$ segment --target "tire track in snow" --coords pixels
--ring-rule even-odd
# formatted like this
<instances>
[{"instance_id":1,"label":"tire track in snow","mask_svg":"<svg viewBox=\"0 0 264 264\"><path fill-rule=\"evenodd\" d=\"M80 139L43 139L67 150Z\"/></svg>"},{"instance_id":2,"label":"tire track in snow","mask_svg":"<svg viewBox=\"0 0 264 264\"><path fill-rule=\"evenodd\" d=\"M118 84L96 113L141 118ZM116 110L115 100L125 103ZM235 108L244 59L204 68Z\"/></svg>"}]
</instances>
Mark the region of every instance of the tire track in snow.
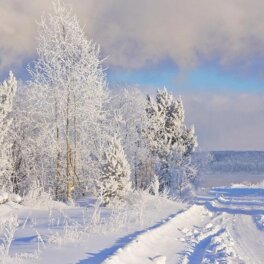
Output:
<instances>
[{"instance_id":1,"label":"tire track in snow","mask_svg":"<svg viewBox=\"0 0 264 264\"><path fill-rule=\"evenodd\" d=\"M246 263L253 264L263 264L264 256L264 238L263 231L259 230L253 220L251 216L247 215L234 215L233 218L232 224L228 225L228 230L234 240L235 246L240 253L242 258L244 259Z\"/></svg>"},{"instance_id":2,"label":"tire track in snow","mask_svg":"<svg viewBox=\"0 0 264 264\"><path fill-rule=\"evenodd\" d=\"M217 236L221 233L225 231L221 229L222 230L216 231L217 232L210 235L209 235L197 243L193 250L193 251L189 257L188 258L188 262L189 264L193 264L202 263L202 261L204 258L206 251L210 244L212 240L212 238Z\"/></svg>"},{"instance_id":3,"label":"tire track in snow","mask_svg":"<svg viewBox=\"0 0 264 264\"><path fill-rule=\"evenodd\" d=\"M216 201L212 201L210 202L206 202L205 205L208 209L209 210L213 212L225 212L229 214L236 215L238 214L243 215L260 215L264 214L264 208L259 208L243 207L239 207L227 206L223 206Z\"/></svg>"},{"instance_id":4,"label":"tire track in snow","mask_svg":"<svg viewBox=\"0 0 264 264\"><path fill-rule=\"evenodd\" d=\"M209 212L204 206L194 205L187 210L181 213L162 225L154 229L140 235L130 243L123 248L120 248L115 254L104 261L103 264L139 264L158 263L163 264L171 263L175 264L175 260L181 260L185 257L183 253L187 248L191 248L190 242L195 235L198 235L199 231L205 225L209 222L214 215Z\"/></svg>"},{"instance_id":5,"label":"tire track in snow","mask_svg":"<svg viewBox=\"0 0 264 264\"><path fill-rule=\"evenodd\" d=\"M213 196L199 197L195 202L197 203L184 212L179 214L169 221L158 227L148 232L143 233L130 243L124 247L119 249L116 253L105 261L104 264L165 264L195 264L202 263L206 264L221 263L235 263L262 264L264 257L264 241L263 230L257 228L256 221L262 225L262 215L264 214L263 197L257 195L263 193L258 190L247 190L244 197L238 190L219 188L214 197ZM225 197L221 192L228 194L231 197ZM256 216L261 216L261 218L256 218Z\"/></svg>"},{"instance_id":6,"label":"tire track in snow","mask_svg":"<svg viewBox=\"0 0 264 264\"><path fill-rule=\"evenodd\" d=\"M234 243L232 238L227 229L227 224L232 221L232 216L228 215L224 213L219 214L215 215L211 222L202 228L197 236L188 242L193 246L185 254L185 255L178 263L190 264L205 263L244 263L240 258L236 252L233 246Z\"/></svg>"},{"instance_id":7,"label":"tire track in snow","mask_svg":"<svg viewBox=\"0 0 264 264\"><path fill-rule=\"evenodd\" d=\"M257 216L253 216L253 219L258 229L264 231L264 215L255 215Z\"/></svg>"}]
</instances>

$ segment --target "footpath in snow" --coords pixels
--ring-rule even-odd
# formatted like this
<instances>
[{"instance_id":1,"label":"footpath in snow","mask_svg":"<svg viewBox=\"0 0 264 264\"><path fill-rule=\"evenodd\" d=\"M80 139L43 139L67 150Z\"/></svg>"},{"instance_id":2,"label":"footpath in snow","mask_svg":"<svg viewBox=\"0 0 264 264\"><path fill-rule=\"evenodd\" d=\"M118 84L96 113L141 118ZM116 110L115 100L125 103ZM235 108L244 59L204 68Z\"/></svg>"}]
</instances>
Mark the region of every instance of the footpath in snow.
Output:
<instances>
[{"instance_id":1,"label":"footpath in snow","mask_svg":"<svg viewBox=\"0 0 264 264\"><path fill-rule=\"evenodd\" d=\"M213 188L208 195L197 197L193 206L164 223L158 227L142 234L137 237L131 242L116 251L115 254L104 261L105 264L132 264L136 263L140 264L155 263L159 264L192 263L236 263L263 264L264 256L264 189L260 188L248 188L244 187L230 188L222 187L224 188Z\"/></svg>"},{"instance_id":2,"label":"footpath in snow","mask_svg":"<svg viewBox=\"0 0 264 264\"><path fill-rule=\"evenodd\" d=\"M74 264L144 264L168 264L229 263L263 264L264 254L264 187L255 187L236 186L230 187L213 188L208 192L196 196L191 206L151 196L135 197L135 201L142 202L119 210L96 207L93 201L80 201L78 207L70 207L60 203L40 203L39 205L27 203L23 205L7 203L0 206L0 214L1 264L35 264L39 263Z\"/></svg>"},{"instance_id":3,"label":"footpath in snow","mask_svg":"<svg viewBox=\"0 0 264 264\"><path fill-rule=\"evenodd\" d=\"M182 203L176 202L160 197L138 192L140 193L134 193L126 207L108 208L99 207L94 199L87 199L81 200L74 206L68 206L63 203L55 202L44 196L38 200L24 200L21 205L8 202L0 206L0 264L38 264L54 263L59 264L72 263L88 263L97 264L101 263L109 256L115 253L116 250L133 240L137 235L151 227L154 228L163 224L163 219L167 219L186 209L187 205Z\"/></svg>"}]
</instances>

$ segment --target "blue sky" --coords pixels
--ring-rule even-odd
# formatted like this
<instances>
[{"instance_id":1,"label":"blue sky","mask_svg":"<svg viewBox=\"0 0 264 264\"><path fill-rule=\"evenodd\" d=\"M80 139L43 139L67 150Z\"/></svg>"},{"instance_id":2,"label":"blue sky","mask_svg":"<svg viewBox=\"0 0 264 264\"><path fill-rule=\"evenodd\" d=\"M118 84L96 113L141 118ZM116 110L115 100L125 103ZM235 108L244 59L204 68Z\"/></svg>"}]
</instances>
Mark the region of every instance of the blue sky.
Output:
<instances>
[{"instance_id":1,"label":"blue sky","mask_svg":"<svg viewBox=\"0 0 264 264\"><path fill-rule=\"evenodd\" d=\"M183 96L186 113L186 123L196 125L200 149L213 150L264 150L264 18L263 14L264 6L264 0L231 0L225 1L219 0L196 0L168 0L158 1L142 0L138 2L134 0L91 0L87 1L79 0L64 0L71 5L73 11L77 16L88 38L100 44L103 57L107 57L105 65L110 86L138 86L140 90L154 93L156 88L161 88L165 86L175 94ZM17 77L26 81L29 77L26 70L27 65L36 55L36 44L37 28L36 23L43 13L50 12L52 0L27 0L27 4L22 4L21 0L0 0L0 79L4 79L10 69L14 71Z\"/></svg>"},{"instance_id":2,"label":"blue sky","mask_svg":"<svg viewBox=\"0 0 264 264\"><path fill-rule=\"evenodd\" d=\"M224 70L214 65L200 65L196 67L186 69L182 69L178 67L172 62L167 61L137 69L125 69L121 67L113 67L107 64L107 59L106 61L106 73L110 87L117 85L140 86L143 88L162 88L164 86L170 90L175 90L179 92L193 91L198 92L206 91L217 92L224 92L228 91L239 92L264 92L264 78L260 77L255 67L252 67L245 72L241 72L235 68L231 68ZM30 77L27 71L28 64L32 62L33 58L27 58L21 64L12 66L12 70L16 73L18 79L24 80L28 80ZM2 79L6 76L9 70L7 69L2 70L0 75Z\"/></svg>"},{"instance_id":3,"label":"blue sky","mask_svg":"<svg viewBox=\"0 0 264 264\"><path fill-rule=\"evenodd\" d=\"M135 70L115 69L108 69L107 73L108 75L110 85L119 84L130 85L137 85L147 87L159 88L166 87L171 90L183 91L190 90L200 91L201 92L205 90L216 91L255 92L260 92L264 91L264 80L255 74L250 74L244 75L232 72L233 71L222 71L212 66L202 66L186 70L181 70L173 64L165 64L161 63L160 65L144 69Z\"/></svg>"},{"instance_id":4,"label":"blue sky","mask_svg":"<svg viewBox=\"0 0 264 264\"><path fill-rule=\"evenodd\" d=\"M141 89L153 93L156 88L161 88L165 86L177 96L183 96L186 113L186 121L188 125L194 124L197 132L200 150L264 150L264 142L263 138L264 126L264 81L259 75L257 71L252 68L245 72L238 71L236 68L222 69L213 65L199 66L192 69L188 69L183 70L170 63L162 63L157 66L142 70L126 70L122 69L108 70L108 76L110 85L132 86L136 85Z\"/></svg>"}]
</instances>

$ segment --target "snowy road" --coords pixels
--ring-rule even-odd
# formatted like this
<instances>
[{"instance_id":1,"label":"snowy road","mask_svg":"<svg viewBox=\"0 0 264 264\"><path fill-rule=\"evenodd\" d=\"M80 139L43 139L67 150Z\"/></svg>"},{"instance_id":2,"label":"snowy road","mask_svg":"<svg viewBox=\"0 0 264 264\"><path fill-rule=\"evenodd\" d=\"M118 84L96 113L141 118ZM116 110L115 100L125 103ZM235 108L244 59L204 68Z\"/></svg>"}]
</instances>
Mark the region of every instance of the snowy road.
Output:
<instances>
[{"instance_id":1,"label":"snowy road","mask_svg":"<svg viewBox=\"0 0 264 264\"><path fill-rule=\"evenodd\" d=\"M118 250L114 254L104 261L105 264L139 264L156 263L160 264L191 263L240 263L259 264L263 263L264 257L264 189L234 188L215 188L210 191L208 195L197 197L194 204L187 210L178 214L158 227L144 233L135 238L134 240Z\"/></svg>"},{"instance_id":2,"label":"snowy road","mask_svg":"<svg viewBox=\"0 0 264 264\"><path fill-rule=\"evenodd\" d=\"M30 264L34 263L81 264L164 264L235 263L262 264L264 259L264 188L239 187L235 188L221 187L223 188L213 188L208 192L196 196L192 204L188 205L153 196L146 196L150 199L145 201L144 210L140 211L132 209L125 211L126 221L122 223L123 215L117 211L114 215L110 208L101 208L101 219L105 219L97 230L92 220L96 210L92 207L69 207L60 203L55 203L53 207L40 209L22 205L8 204L1 205L0 218L0 226L5 227L7 223L13 224L11 220L17 218L18 226L9 230L14 231L8 256L12 257L9 262L2 262L0 257L0 263L21 263ZM24 262L14 262L16 254L25 254L23 258ZM137 221L142 218L142 223ZM4 234L6 229L2 228Z\"/></svg>"}]
</instances>

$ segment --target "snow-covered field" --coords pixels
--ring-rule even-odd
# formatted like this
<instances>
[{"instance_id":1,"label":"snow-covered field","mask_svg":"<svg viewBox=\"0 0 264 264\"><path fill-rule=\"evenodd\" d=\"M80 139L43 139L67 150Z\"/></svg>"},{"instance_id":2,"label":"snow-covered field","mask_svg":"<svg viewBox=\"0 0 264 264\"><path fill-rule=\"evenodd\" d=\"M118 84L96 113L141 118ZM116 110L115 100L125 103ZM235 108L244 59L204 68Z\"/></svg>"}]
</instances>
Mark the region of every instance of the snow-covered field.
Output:
<instances>
[{"instance_id":1,"label":"snow-covered field","mask_svg":"<svg viewBox=\"0 0 264 264\"><path fill-rule=\"evenodd\" d=\"M131 241L140 233L163 224L164 218L168 218L187 208L188 205L178 202L170 201L164 198L152 196L141 192L131 197L130 203L124 208L102 208L97 206L95 200L91 199L79 200L75 206L67 206L62 203L49 201L47 196L37 202L28 200L21 205L9 202L0 206L0 230L1 234L0 263L67 263L101 263L111 254Z\"/></svg>"},{"instance_id":2,"label":"snow-covered field","mask_svg":"<svg viewBox=\"0 0 264 264\"><path fill-rule=\"evenodd\" d=\"M119 250L104 262L108 264L159 263L238 263L260 264L263 263L264 255L264 236L263 231L264 221L264 188L256 187L230 187L212 188L207 195L200 195L195 198L194 203L190 208L185 211L178 214L174 217L160 226L150 231L145 232Z\"/></svg>"},{"instance_id":3,"label":"snow-covered field","mask_svg":"<svg viewBox=\"0 0 264 264\"><path fill-rule=\"evenodd\" d=\"M28 200L22 205L11 203L0 205L0 222L2 246L0 253L2 263L67 263L92 264L103 263L107 264L188 263L245 263L254 264L263 263L264 253L264 184L249 186L238 184L230 187L214 187L209 190L201 190L189 204L169 200L140 193L140 197L135 195L134 200L128 207L119 209L107 209L98 207L92 199L80 200L76 206L67 206L61 203L43 201L33 206Z\"/></svg>"}]
</instances>

